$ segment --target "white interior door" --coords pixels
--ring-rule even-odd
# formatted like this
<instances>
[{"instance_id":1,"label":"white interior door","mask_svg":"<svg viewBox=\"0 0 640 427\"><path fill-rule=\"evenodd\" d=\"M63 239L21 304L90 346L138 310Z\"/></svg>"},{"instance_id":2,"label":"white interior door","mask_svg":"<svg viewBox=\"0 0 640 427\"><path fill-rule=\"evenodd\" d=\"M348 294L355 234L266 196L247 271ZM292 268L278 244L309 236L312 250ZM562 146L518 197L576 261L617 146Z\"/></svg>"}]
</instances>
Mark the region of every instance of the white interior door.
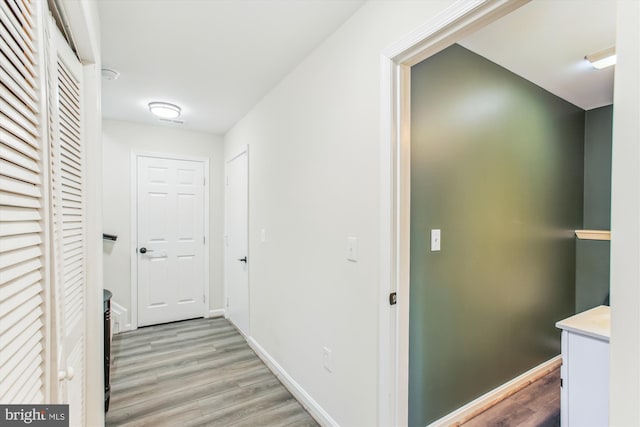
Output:
<instances>
[{"instance_id":1,"label":"white interior door","mask_svg":"<svg viewBox=\"0 0 640 427\"><path fill-rule=\"evenodd\" d=\"M227 162L225 217L225 232L226 248L225 257L227 300L227 316L245 335L249 336L249 301L247 237L248 217L248 151L242 153Z\"/></svg>"},{"instance_id":2,"label":"white interior door","mask_svg":"<svg viewBox=\"0 0 640 427\"><path fill-rule=\"evenodd\" d=\"M83 134L82 105L82 66L52 21L49 30L51 34L51 62L48 76L52 91L49 106L51 118L50 123L50 175L53 242L52 247L57 327L58 391L58 402L69 403L69 425L84 425L85 365L85 334L86 238L85 143Z\"/></svg>"},{"instance_id":3,"label":"white interior door","mask_svg":"<svg viewBox=\"0 0 640 427\"><path fill-rule=\"evenodd\" d=\"M205 237L204 232L204 193L205 183L203 162L144 156L137 156L137 262L138 326L143 326L193 318L203 317L205 311L204 254Z\"/></svg>"},{"instance_id":4,"label":"white interior door","mask_svg":"<svg viewBox=\"0 0 640 427\"><path fill-rule=\"evenodd\" d=\"M46 118L39 106L43 95L39 88L42 67L40 57L43 48L39 35L38 19L27 11L25 14L2 13L0 52L0 170L0 401L4 404L41 404L52 400L47 392L47 367L51 364L46 351L49 313L47 301L48 282L47 278L49 257L45 246L48 235L46 229L45 189L48 185L43 167L47 162L45 145L49 142L43 140L39 131ZM2 11L17 8L38 9L35 0L4 2ZM6 30L12 30L11 37Z\"/></svg>"}]
</instances>

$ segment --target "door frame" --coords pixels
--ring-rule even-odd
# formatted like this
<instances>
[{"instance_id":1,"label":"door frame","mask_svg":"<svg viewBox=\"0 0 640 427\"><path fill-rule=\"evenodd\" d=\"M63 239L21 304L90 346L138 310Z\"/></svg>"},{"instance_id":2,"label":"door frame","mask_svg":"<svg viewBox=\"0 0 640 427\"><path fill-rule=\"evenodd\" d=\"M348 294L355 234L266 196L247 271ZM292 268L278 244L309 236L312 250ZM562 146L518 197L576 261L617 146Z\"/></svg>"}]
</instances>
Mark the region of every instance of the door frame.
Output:
<instances>
[{"instance_id":1,"label":"door frame","mask_svg":"<svg viewBox=\"0 0 640 427\"><path fill-rule=\"evenodd\" d=\"M203 310L203 317L208 318L210 314L209 306L210 304L210 239L210 191L209 158L185 155L132 150L131 154L130 173L130 193L131 197L130 202L131 212L130 223L131 225L130 230L131 296L130 319L132 331L138 329L138 279L137 256L137 202L138 198L137 183L137 157L154 157L163 159L202 162L204 167L204 231L205 240L203 252L204 262L203 272L204 278L204 292L205 298Z\"/></svg>"},{"instance_id":2,"label":"door frame","mask_svg":"<svg viewBox=\"0 0 640 427\"><path fill-rule=\"evenodd\" d=\"M228 306L228 273L226 268L228 255L227 236L227 229L228 221L226 208L227 204L227 198L228 188L227 190L228 163L234 160L244 154L247 156L247 215L246 230L247 240L246 244L247 250L247 259L251 261L250 246L249 222L250 190L250 160L249 145L246 144L233 151L231 155L224 161L224 216L223 237L224 241L223 246L223 259L224 267L223 280L224 284L223 289L223 309L225 318L229 319ZM247 338L251 335L251 309L250 262L247 262L247 288L248 294L247 299L249 323L247 332L246 334L237 328L240 333Z\"/></svg>"},{"instance_id":3,"label":"door frame","mask_svg":"<svg viewBox=\"0 0 640 427\"><path fill-rule=\"evenodd\" d=\"M380 192L381 201L380 205L379 340L378 379L380 385L378 397L378 417L380 425L408 425L409 333L410 193L410 103L411 67L446 48L479 29L488 25L529 2L531 0L458 0L420 27L382 52L380 59L381 91ZM389 305L390 292L397 292L397 308Z\"/></svg>"}]
</instances>

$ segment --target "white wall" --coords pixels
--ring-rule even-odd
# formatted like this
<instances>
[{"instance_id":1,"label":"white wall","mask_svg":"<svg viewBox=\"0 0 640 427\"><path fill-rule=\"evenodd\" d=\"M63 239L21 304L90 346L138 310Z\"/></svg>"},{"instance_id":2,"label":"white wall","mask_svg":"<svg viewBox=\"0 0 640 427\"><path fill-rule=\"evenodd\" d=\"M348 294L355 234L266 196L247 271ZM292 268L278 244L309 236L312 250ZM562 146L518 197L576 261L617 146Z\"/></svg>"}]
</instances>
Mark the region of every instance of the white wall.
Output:
<instances>
[{"instance_id":1,"label":"white wall","mask_svg":"<svg viewBox=\"0 0 640 427\"><path fill-rule=\"evenodd\" d=\"M250 145L250 215L249 235L251 335L336 422L344 426L372 426L377 424L378 348L379 272L379 198L380 84L380 54L388 45L399 40L449 5L451 1L373 1L367 3L335 33L295 69L225 136L225 154L227 158L246 144ZM346 260L348 235L359 238L359 261L355 263ZM332 350L333 373L323 370L322 349L325 345ZM266 230L266 243L260 243L261 228Z\"/></svg>"},{"instance_id":2,"label":"white wall","mask_svg":"<svg viewBox=\"0 0 640 427\"><path fill-rule=\"evenodd\" d=\"M618 10L616 47L618 58L615 77L614 113L612 160L611 310L612 321L611 330L610 397L610 426L640 426L640 334L640 120L640 87L639 83L640 69L640 3L635 0L622 0L617 2Z\"/></svg>"},{"instance_id":3,"label":"white wall","mask_svg":"<svg viewBox=\"0 0 640 427\"><path fill-rule=\"evenodd\" d=\"M132 151L171 154L179 154L209 158L210 214L210 233L208 237L210 244L210 309L222 309L223 275L222 251L223 215L223 182L224 170L222 137L207 133L184 130L176 127L158 125L152 126L113 120L103 120L103 232L118 235L118 239L115 243L103 242L104 266L104 287L113 292L113 300L126 308L128 317L131 312L131 263L130 259L131 237L131 176L130 165ZM130 321L129 317L120 327L124 328Z\"/></svg>"}]
</instances>

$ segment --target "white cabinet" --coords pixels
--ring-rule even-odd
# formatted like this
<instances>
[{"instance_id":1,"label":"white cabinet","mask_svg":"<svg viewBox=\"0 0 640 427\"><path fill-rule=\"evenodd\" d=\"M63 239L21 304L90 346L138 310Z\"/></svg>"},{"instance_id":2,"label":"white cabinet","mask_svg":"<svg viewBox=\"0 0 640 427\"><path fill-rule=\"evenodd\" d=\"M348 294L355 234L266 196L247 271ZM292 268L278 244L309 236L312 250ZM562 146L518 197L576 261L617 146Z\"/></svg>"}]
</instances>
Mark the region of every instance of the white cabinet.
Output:
<instances>
[{"instance_id":1,"label":"white cabinet","mask_svg":"<svg viewBox=\"0 0 640 427\"><path fill-rule=\"evenodd\" d=\"M561 396L561 427L573 426L582 427L604 427L608 425L609 381L609 354L610 314L609 307L600 306L558 322L556 326L562 330L562 356L563 362L561 370L562 385Z\"/></svg>"}]
</instances>

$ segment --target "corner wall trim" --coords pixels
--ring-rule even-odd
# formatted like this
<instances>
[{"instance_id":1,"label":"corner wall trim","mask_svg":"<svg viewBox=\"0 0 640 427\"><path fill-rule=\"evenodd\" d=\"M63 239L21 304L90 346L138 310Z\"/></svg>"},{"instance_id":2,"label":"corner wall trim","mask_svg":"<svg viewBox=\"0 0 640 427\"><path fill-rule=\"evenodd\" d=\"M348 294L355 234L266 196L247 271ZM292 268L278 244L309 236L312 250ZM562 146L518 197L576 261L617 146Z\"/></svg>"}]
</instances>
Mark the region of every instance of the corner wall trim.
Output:
<instances>
[{"instance_id":1,"label":"corner wall trim","mask_svg":"<svg viewBox=\"0 0 640 427\"><path fill-rule=\"evenodd\" d=\"M211 318L222 317L226 317L226 314L225 309L210 309L208 313L208 317Z\"/></svg>"},{"instance_id":2,"label":"corner wall trim","mask_svg":"<svg viewBox=\"0 0 640 427\"><path fill-rule=\"evenodd\" d=\"M494 405L511 396L530 384L546 375L561 366L562 362L561 354L537 366L504 384L492 390L453 412L431 423L428 427L433 427L458 426L465 423Z\"/></svg>"},{"instance_id":3,"label":"corner wall trim","mask_svg":"<svg viewBox=\"0 0 640 427\"><path fill-rule=\"evenodd\" d=\"M124 323L128 317L128 310L123 306L118 303L112 299L111 302L111 318L112 326L111 328L112 334L116 334L132 330L131 323Z\"/></svg>"},{"instance_id":4,"label":"corner wall trim","mask_svg":"<svg viewBox=\"0 0 640 427\"><path fill-rule=\"evenodd\" d=\"M320 425L330 427L339 427L339 424L311 397L266 351L253 337L249 337L247 341L249 345L257 355L274 374L278 379L292 394Z\"/></svg>"}]
</instances>

